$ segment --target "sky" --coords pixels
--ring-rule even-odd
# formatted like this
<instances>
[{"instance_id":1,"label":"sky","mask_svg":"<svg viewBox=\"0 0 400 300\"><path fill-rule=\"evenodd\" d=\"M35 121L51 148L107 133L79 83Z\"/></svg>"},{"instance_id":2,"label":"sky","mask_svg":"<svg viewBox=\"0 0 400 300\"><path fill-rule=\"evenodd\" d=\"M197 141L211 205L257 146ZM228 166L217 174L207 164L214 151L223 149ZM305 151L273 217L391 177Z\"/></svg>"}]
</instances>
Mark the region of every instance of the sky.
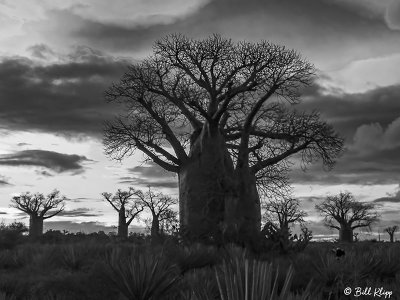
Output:
<instances>
[{"instance_id":1,"label":"sky","mask_svg":"<svg viewBox=\"0 0 400 300\"><path fill-rule=\"evenodd\" d=\"M364 237L382 235L383 228L400 223L400 0L247 0L113 0L112 5L106 0L66 1L36 0L0 0L0 219L6 222L15 220L27 222L27 217L9 206L12 197L25 191L47 193L56 188L69 199L64 213L45 222L45 228L87 232L112 229L117 223L117 215L101 196L101 192L115 192L118 188L126 189L130 186L143 189L149 184L159 191L177 196L177 178L153 164L143 164L143 154L138 153L120 162L111 160L103 153L102 136L103 121L111 119L120 109L104 101L104 91L121 77L129 64L136 62L151 54L153 42L169 34L181 33L193 38L204 38L215 32L236 41L245 40L255 42L265 40L294 49L316 67L318 76L313 86L305 90L299 109L315 110L345 138L345 152L331 172L324 171L321 163L312 164L305 173L296 167L291 174L293 195L301 200L302 208L308 212L308 223L315 236L331 235L337 233L324 227L314 207L328 196L344 191L352 192L357 200L376 203L382 220Z\"/></svg>"}]
</instances>

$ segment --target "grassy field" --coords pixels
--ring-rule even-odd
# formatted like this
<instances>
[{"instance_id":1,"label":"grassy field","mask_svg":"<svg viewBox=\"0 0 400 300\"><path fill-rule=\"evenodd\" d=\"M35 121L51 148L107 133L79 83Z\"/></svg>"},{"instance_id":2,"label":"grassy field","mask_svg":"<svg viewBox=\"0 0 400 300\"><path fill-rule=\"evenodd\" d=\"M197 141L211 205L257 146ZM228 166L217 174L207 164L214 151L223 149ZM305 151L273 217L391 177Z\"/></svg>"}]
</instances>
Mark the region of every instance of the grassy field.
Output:
<instances>
[{"instance_id":1,"label":"grassy field","mask_svg":"<svg viewBox=\"0 0 400 300\"><path fill-rule=\"evenodd\" d=\"M392 292L390 299L399 299L400 291L400 243L359 242L347 245L340 245L346 252L345 257L337 260L331 250L337 243L310 243L304 251L284 255L272 250L256 254L234 245L228 245L220 248L198 244L181 245L170 239L154 244L146 237L138 236L122 242L108 236L88 236L82 235L63 239L45 238L39 242L19 241L0 250L0 299L75 299L111 300L132 299L188 299L192 300L215 299L239 300L250 299L373 299L389 299L389 295L381 293L381 297L366 294L356 298L357 287L363 288L372 287L372 295L375 288L383 287L383 290ZM343 290L347 287L353 288L350 296L344 296Z\"/></svg>"}]
</instances>

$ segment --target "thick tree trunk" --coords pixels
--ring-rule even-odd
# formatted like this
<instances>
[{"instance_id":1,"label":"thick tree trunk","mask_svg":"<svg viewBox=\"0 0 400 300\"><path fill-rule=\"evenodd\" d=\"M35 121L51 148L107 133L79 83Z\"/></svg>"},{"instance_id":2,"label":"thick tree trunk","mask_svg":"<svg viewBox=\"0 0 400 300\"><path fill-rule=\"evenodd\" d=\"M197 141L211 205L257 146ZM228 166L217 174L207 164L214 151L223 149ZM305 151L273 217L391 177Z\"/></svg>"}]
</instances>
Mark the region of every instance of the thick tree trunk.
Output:
<instances>
[{"instance_id":1,"label":"thick tree trunk","mask_svg":"<svg viewBox=\"0 0 400 300\"><path fill-rule=\"evenodd\" d=\"M39 216L34 215L30 215L29 235L29 236L34 238L39 237L43 235L43 218Z\"/></svg>"},{"instance_id":2,"label":"thick tree trunk","mask_svg":"<svg viewBox=\"0 0 400 300\"><path fill-rule=\"evenodd\" d=\"M231 201L235 198L236 192L233 182L233 162L227 149L225 141L222 135L217 128L213 128L206 123L199 135L193 138L189 155L189 162L181 167L179 174L179 191L180 217L181 227L185 233L194 238L205 237L212 237L221 227L224 220L225 203Z\"/></svg>"},{"instance_id":3,"label":"thick tree trunk","mask_svg":"<svg viewBox=\"0 0 400 300\"><path fill-rule=\"evenodd\" d=\"M119 214L118 231L118 237L123 238L127 238L128 236L128 225L126 222L125 210L124 207L121 207L120 211L119 209Z\"/></svg>"},{"instance_id":4,"label":"thick tree trunk","mask_svg":"<svg viewBox=\"0 0 400 300\"><path fill-rule=\"evenodd\" d=\"M159 236L160 234L160 226L158 217L153 215L152 220L151 233L151 237L155 238Z\"/></svg>"},{"instance_id":5,"label":"thick tree trunk","mask_svg":"<svg viewBox=\"0 0 400 300\"><path fill-rule=\"evenodd\" d=\"M237 193L237 197L233 197L230 202L226 202L225 219L226 223L230 228L235 227L241 237L245 237L250 238L261 231L261 211L259 195L257 189L255 175L250 172L248 165L235 170L235 182Z\"/></svg>"},{"instance_id":6,"label":"thick tree trunk","mask_svg":"<svg viewBox=\"0 0 400 300\"><path fill-rule=\"evenodd\" d=\"M393 244L394 240L394 233L388 235L390 235L390 242L392 242Z\"/></svg>"},{"instance_id":7,"label":"thick tree trunk","mask_svg":"<svg viewBox=\"0 0 400 300\"><path fill-rule=\"evenodd\" d=\"M344 242L353 242L353 229L347 224L341 224L341 226L339 232L339 241Z\"/></svg>"}]
</instances>

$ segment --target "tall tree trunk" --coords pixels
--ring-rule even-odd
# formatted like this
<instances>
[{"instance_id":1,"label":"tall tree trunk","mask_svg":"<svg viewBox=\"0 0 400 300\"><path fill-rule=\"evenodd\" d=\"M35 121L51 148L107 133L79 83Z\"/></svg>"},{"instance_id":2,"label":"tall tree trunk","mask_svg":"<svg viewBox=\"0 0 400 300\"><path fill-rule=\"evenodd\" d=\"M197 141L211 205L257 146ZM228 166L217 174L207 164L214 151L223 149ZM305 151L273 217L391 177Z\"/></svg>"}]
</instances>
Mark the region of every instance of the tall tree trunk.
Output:
<instances>
[{"instance_id":1,"label":"tall tree trunk","mask_svg":"<svg viewBox=\"0 0 400 300\"><path fill-rule=\"evenodd\" d=\"M155 238L159 236L160 232L160 227L159 220L157 216L153 215L152 218L151 235L151 237Z\"/></svg>"},{"instance_id":2,"label":"tall tree trunk","mask_svg":"<svg viewBox=\"0 0 400 300\"><path fill-rule=\"evenodd\" d=\"M43 235L43 218L39 216L34 215L30 215L29 235L29 237L35 238L39 237Z\"/></svg>"},{"instance_id":3,"label":"tall tree trunk","mask_svg":"<svg viewBox=\"0 0 400 300\"><path fill-rule=\"evenodd\" d=\"M394 233L390 234L389 232L390 238L390 242L394 243L392 242L394 242Z\"/></svg>"},{"instance_id":4,"label":"tall tree trunk","mask_svg":"<svg viewBox=\"0 0 400 300\"><path fill-rule=\"evenodd\" d=\"M181 167L179 174L179 193L180 215L181 227L185 233L195 238L204 237L210 237L216 234L224 220L225 202L230 200L235 197L236 191L233 182L233 163L224 139L218 128L205 124L198 136L193 136L189 158L189 162Z\"/></svg>"},{"instance_id":5,"label":"tall tree trunk","mask_svg":"<svg viewBox=\"0 0 400 300\"><path fill-rule=\"evenodd\" d=\"M254 174L249 169L248 165L235 169L235 176L238 194L238 199L236 199L236 204L234 201L235 209L235 213L236 221L241 233L250 237L251 236L261 231L261 213L260 200L256 184L256 178ZM228 219L232 219L231 217L227 217Z\"/></svg>"},{"instance_id":6,"label":"tall tree trunk","mask_svg":"<svg viewBox=\"0 0 400 300\"><path fill-rule=\"evenodd\" d=\"M341 224L341 226L339 232L339 241L344 242L353 242L353 230L350 225L346 224Z\"/></svg>"},{"instance_id":7,"label":"tall tree trunk","mask_svg":"<svg viewBox=\"0 0 400 300\"><path fill-rule=\"evenodd\" d=\"M119 215L118 230L118 237L123 238L127 238L128 236L128 225L126 222L125 209L122 205L119 211Z\"/></svg>"}]
</instances>

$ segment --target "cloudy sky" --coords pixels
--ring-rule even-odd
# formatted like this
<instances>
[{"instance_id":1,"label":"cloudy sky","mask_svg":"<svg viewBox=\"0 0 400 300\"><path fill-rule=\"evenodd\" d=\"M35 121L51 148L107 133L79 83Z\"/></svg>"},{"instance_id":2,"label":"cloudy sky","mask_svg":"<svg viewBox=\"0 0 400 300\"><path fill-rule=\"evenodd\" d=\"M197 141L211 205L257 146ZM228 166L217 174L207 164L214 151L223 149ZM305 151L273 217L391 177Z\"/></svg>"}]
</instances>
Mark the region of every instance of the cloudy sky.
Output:
<instances>
[{"instance_id":1,"label":"cloudy sky","mask_svg":"<svg viewBox=\"0 0 400 300\"><path fill-rule=\"evenodd\" d=\"M0 216L6 223L15 219L26 221L17 211L9 207L11 196L26 191L47 193L56 188L69 198L66 213L47 222L47 228L92 231L102 230L116 224L116 215L99 194L130 186L144 188L149 184L162 191L176 195L176 178L152 165L139 164L143 157L140 153L121 162L111 161L103 154L102 137L102 122L117 113L118 109L104 101L103 92L124 73L127 65L149 55L154 41L168 34L179 32L195 38L203 38L215 32L236 40L258 41L263 39L295 49L316 66L319 76L314 86L305 92L301 109L320 111L324 119L331 123L345 139L346 151L331 172L324 172L320 164L312 165L305 174L300 170L294 170L292 176L294 195L302 200L303 208L310 212L310 226L316 235L334 233L323 227L313 207L327 196L349 190L360 201L375 201L379 206L383 221L375 227L376 233L388 225L400 224L400 0L252 0L248 1L232 0L114 0L111 5L107 0L66 1L36 0L0 0Z\"/></svg>"}]
</instances>

